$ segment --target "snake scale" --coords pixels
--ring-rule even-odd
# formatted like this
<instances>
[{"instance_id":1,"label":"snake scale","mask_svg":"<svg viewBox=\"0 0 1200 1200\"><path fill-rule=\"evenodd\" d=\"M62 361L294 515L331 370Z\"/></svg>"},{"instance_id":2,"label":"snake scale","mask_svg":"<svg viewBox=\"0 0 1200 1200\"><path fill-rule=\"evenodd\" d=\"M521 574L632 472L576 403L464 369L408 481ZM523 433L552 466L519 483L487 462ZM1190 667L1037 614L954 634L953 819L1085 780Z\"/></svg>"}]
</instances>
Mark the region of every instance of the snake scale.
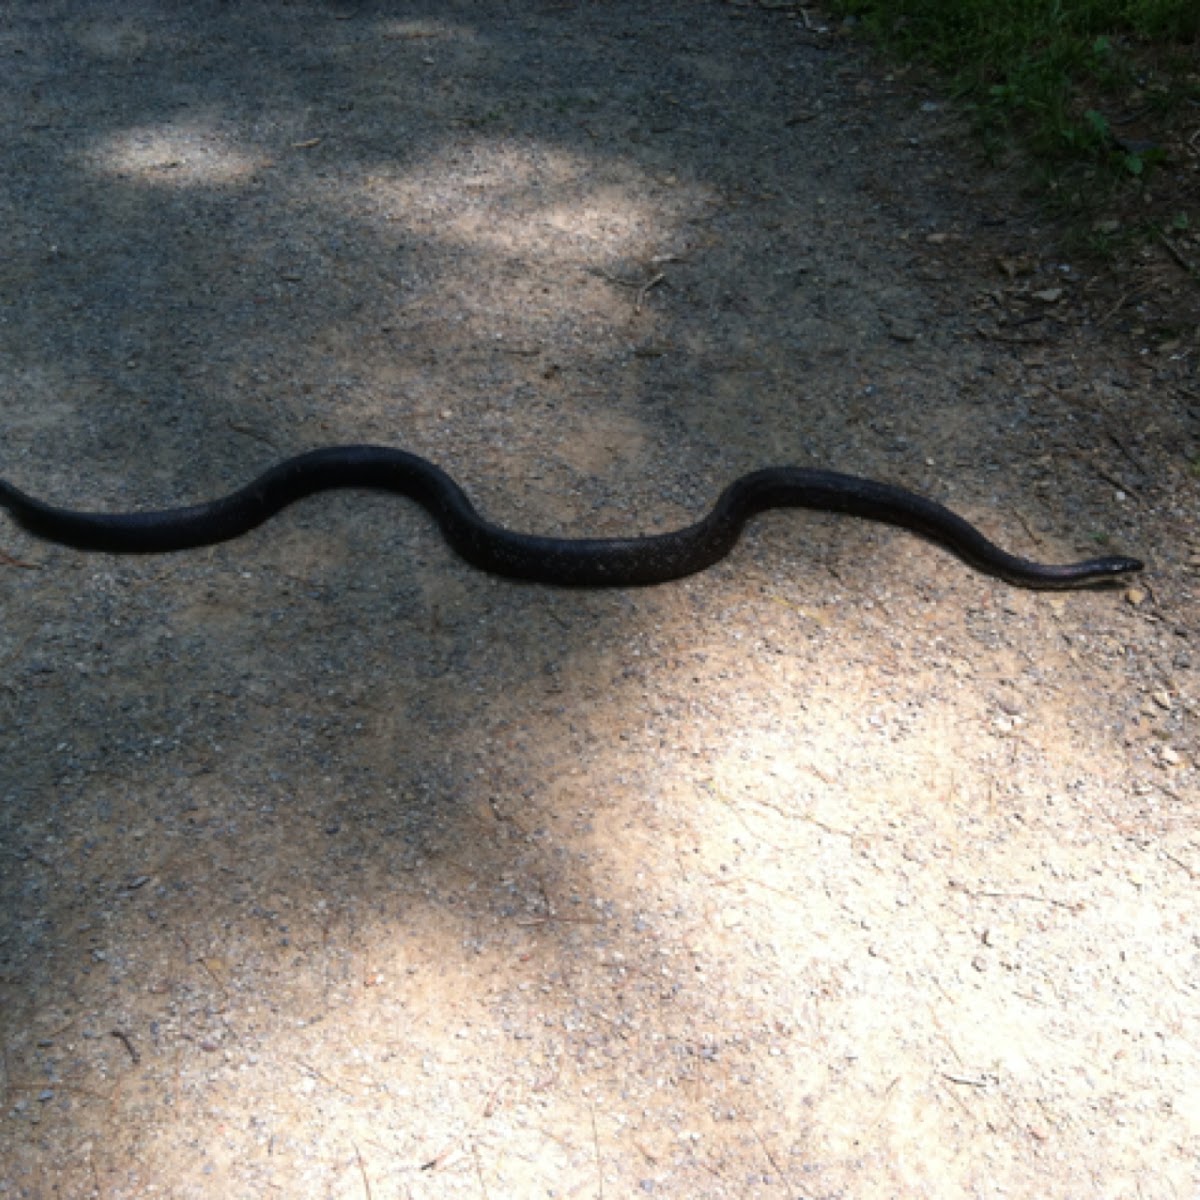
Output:
<instances>
[{"instance_id":1,"label":"snake scale","mask_svg":"<svg viewBox=\"0 0 1200 1200\"><path fill-rule=\"evenodd\" d=\"M961 517L935 501L893 485L824 470L781 467L763 469L738 478L726 488L708 514L690 526L673 532L627 538L573 539L528 535L494 524L480 515L460 486L445 471L418 455L383 446L358 445L321 448L282 461L239 490L203 504L155 511L100 513L53 507L0 479L0 506L30 532L45 539L82 549L120 553L161 553L210 545L239 537L299 499L330 489L369 488L398 493L418 503L433 516L451 547L471 565L500 576L544 584L586 587L651 585L674 580L705 569L728 555L751 517L774 508L800 508L841 513L902 527L950 550L970 566L1019 587L1066 590L1101 583L1141 570L1141 560L1112 555L1061 565L1037 563L1006 552Z\"/></svg>"}]
</instances>

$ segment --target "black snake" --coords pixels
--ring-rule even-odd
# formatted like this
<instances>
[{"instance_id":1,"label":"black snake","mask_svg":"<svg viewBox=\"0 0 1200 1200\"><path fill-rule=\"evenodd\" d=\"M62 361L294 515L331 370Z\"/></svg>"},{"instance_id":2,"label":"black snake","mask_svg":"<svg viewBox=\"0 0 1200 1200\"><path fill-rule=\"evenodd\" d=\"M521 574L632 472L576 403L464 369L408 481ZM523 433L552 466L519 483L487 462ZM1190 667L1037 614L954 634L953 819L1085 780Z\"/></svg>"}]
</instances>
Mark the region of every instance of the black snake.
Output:
<instances>
[{"instance_id":1,"label":"black snake","mask_svg":"<svg viewBox=\"0 0 1200 1200\"><path fill-rule=\"evenodd\" d=\"M528 535L493 524L481 516L454 479L429 461L399 449L364 445L323 448L284 460L241 489L219 499L189 507L129 513L97 513L52 507L0 479L0 504L27 530L45 539L83 549L125 553L158 553L209 545L241 536L298 499L332 488L376 488L405 495L428 510L455 551L475 567L505 577L546 584L589 587L647 585L674 580L707 568L729 554L749 518L772 508L803 508L843 513L903 527L949 549L970 566L1018 586L1063 590L1096 584L1143 569L1142 561L1122 556L1100 557L1065 565L1042 564L1009 554L956 514L936 502L896 486L829 471L786 467L764 469L742 476L729 485L706 516L682 530L632 538L569 539Z\"/></svg>"}]
</instances>

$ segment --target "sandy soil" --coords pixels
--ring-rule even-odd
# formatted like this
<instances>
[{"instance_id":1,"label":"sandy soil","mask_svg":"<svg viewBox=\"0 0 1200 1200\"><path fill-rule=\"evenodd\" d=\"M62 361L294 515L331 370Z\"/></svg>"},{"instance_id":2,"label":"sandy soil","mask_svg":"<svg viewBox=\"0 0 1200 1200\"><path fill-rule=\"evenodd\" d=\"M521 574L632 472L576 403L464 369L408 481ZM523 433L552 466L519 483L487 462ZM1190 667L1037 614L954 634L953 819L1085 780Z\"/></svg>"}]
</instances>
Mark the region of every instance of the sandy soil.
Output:
<instances>
[{"instance_id":1,"label":"sandy soil","mask_svg":"<svg viewBox=\"0 0 1200 1200\"><path fill-rule=\"evenodd\" d=\"M0 1197L559 1197L1180 1197L1200 1195L1200 941L1197 933L1200 404L1195 323L1174 323L1200 239L1150 246L1115 280L1068 258L1023 200L1018 177L986 175L951 110L795 5L696 3L46 3L12 7L1 29L0 474L56 502L107 509L179 503L224 493L284 454L335 441L401 444L446 465L490 516L530 530L604 534L673 528L702 512L732 476L772 462L825 465L904 483L948 502L1016 551L1054 561L1110 548L1146 557L1146 576L1128 588L1051 596L1011 590L904 533L828 516L775 513L710 573L649 591L573 592L500 583L459 563L418 509L385 495L321 496L224 548L154 559L121 559L46 546L0 521L0 1085ZM1195 154L1169 167L1195 194Z\"/></svg>"}]
</instances>

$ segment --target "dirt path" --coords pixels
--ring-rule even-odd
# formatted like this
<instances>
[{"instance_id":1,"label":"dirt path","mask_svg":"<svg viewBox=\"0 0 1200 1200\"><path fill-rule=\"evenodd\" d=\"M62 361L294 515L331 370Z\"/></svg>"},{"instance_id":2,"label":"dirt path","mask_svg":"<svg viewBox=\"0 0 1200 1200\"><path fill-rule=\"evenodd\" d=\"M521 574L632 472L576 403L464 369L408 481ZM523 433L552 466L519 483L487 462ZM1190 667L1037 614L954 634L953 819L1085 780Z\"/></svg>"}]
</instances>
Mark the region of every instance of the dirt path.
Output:
<instances>
[{"instance_id":1,"label":"dirt path","mask_svg":"<svg viewBox=\"0 0 1200 1200\"><path fill-rule=\"evenodd\" d=\"M733 475L776 461L830 466L904 483L949 502L1019 553L1068 560L1106 546L1148 558L1146 579L1125 590L1049 596L1007 589L903 533L831 517L778 513L706 575L653 590L574 593L500 583L460 564L413 506L384 496L324 496L215 551L132 561L41 545L0 520L0 797L0 1197L460 1197L1184 1197L1200 1191L1200 949L1196 924L1200 663L1196 329L1161 330L1145 291L1114 292L1065 259L1003 181L984 177L950 114L796 8L715 3L103 4L51 0L11 10L1 30L0 475L58 502L115 509L223 493L285 453L346 440L400 444L442 462L492 517L535 531L615 533L674 528L699 513Z\"/></svg>"}]
</instances>

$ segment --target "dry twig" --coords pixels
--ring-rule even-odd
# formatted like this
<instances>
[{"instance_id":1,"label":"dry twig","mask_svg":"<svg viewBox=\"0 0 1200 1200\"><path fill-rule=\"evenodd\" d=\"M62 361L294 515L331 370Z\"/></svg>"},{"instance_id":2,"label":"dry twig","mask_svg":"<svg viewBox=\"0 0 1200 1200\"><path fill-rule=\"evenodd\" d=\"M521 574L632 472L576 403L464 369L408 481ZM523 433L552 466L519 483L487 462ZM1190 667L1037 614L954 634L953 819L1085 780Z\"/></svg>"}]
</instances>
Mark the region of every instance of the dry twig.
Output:
<instances>
[{"instance_id":1,"label":"dry twig","mask_svg":"<svg viewBox=\"0 0 1200 1200\"><path fill-rule=\"evenodd\" d=\"M129 1054L132 1061L136 1066L140 1061L140 1054L127 1034L117 1028L110 1031L111 1036L119 1040L124 1046Z\"/></svg>"},{"instance_id":2,"label":"dry twig","mask_svg":"<svg viewBox=\"0 0 1200 1200\"><path fill-rule=\"evenodd\" d=\"M367 1200L373 1200L372 1191L361 1153L356 1143L352 1143L354 1148L358 1167L363 1181L365 1193Z\"/></svg>"}]
</instances>

